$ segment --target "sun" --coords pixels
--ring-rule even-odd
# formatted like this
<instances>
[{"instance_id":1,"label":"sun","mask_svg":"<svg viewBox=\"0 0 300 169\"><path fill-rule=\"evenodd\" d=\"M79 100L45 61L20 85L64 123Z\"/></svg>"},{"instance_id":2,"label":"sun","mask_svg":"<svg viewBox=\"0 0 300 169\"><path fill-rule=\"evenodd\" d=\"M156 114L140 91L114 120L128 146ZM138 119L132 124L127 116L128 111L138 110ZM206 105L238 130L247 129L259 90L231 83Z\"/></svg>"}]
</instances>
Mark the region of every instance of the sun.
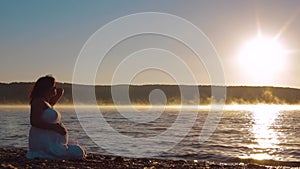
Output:
<instances>
[{"instance_id":1,"label":"sun","mask_svg":"<svg viewBox=\"0 0 300 169\"><path fill-rule=\"evenodd\" d=\"M268 38L258 35L258 36L246 42L242 47L239 54L238 63L243 71L241 71L250 78L255 79L258 81L264 81L272 79L274 76L285 68L286 56L286 51L284 47L277 39L273 38Z\"/></svg>"}]
</instances>

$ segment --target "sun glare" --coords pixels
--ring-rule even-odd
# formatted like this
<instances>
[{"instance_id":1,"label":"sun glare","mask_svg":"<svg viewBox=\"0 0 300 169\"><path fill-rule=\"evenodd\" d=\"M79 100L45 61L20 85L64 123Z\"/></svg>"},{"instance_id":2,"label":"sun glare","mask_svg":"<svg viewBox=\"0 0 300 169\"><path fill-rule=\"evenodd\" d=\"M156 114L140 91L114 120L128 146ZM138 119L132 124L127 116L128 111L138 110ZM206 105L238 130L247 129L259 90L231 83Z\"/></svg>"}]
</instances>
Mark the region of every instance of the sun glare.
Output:
<instances>
[{"instance_id":1,"label":"sun glare","mask_svg":"<svg viewBox=\"0 0 300 169\"><path fill-rule=\"evenodd\" d=\"M258 35L257 37L251 40L247 41L241 49L239 56L239 64L243 70L243 73L247 73L247 76L260 81L269 80L285 68L286 56L286 51L283 46L277 39L273 38L268 38Z\"/></svg>"}]
</instances>

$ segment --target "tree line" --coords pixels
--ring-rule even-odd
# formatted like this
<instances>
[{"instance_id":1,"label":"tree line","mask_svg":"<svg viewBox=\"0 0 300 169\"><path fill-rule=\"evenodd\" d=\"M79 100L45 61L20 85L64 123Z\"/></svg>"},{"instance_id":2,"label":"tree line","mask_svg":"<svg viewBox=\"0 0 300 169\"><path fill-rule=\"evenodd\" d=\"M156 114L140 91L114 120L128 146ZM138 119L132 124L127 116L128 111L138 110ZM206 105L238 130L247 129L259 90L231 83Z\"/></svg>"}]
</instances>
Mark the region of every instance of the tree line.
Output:
<instances>
[{"instance_id":1,"label":"tree line","mask_svg":"<svg viewBox=\"0 0 300 169\"><path fill-rule=\"evenodd\" d=\"M125 98L128 96L131 103L136 104L150 104L150 102L156 104L180 104L182 100L184 100L191 104L209 104L213 99L211 92L212 87L216 88L219 86L200 85L202 86L174 85L125 85L103 86L97 86L81 85L79 93L85 94L86 89L91 89L95 94L98 104L128 104ZM260 87L260 86L255 87L249 86L228 86L226 89L226 104L254 104L258 103L275 104L300 104L300 89L265 86ZM0 104L29 104L29 94L34 83L19 82L21 83L0 83ZM63 87L65 92L60 101L61 104L73 104L72 89L72 84L64 83L57 83L57 87ZM151 93L156 89L160 89L156 100L151 99ZM116 92L118 97L113 99L112 91ZM92 100L83 100L83 103L90 104ZM182 89L184 89L185 95L182 94ZM194 92L195 87L199 93Z\"/></svg>"}]
</instances>

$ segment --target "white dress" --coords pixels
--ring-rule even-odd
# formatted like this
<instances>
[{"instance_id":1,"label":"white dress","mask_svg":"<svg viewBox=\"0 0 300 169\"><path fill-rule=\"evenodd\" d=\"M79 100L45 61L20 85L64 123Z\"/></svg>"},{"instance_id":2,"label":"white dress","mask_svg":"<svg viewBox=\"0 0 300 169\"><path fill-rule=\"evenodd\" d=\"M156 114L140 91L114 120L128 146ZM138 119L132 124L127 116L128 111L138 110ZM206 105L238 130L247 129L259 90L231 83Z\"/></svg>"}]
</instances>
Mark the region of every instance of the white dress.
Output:
<instances>
[{"instance_id":1,"label":"white dress","mask_svg":"<svg viewBox=\"0 0 300 169\"><path fill-rule=\"evenodd\" d=\"M38 128L31 126L29 133L29 150L25 157L32 159L36 158L47 159L77 159L83 158L87 155L85 151L79 144L69 144L68 139L68 134L64 135L64 136L52 130L47 130ZM53 123L57 123L61 121L61 114L53 109L48 107L43 113L42 117L46 122Z\"/></svg>"}]
</instances>

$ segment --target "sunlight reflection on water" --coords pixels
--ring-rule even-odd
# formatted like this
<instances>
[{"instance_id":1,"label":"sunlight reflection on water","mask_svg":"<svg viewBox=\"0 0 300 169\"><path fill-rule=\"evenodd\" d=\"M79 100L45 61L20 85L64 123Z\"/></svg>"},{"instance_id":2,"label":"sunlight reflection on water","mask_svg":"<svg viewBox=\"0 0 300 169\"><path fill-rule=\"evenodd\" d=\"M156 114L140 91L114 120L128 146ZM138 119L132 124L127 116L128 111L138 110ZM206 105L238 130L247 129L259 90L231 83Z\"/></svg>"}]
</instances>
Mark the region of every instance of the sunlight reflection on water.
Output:
<instances>
[{"instance_id":1,"label":"sunlight reflection on water","mask_svg":"<svg viewBox=\"0 0 300 169\"><path fill-rule=\"evenodd\" d=\"M270 105L255 105L257 106L253 107L251 111L252 113L251 122L252 120L252 127L249 128L249 132L253 134L253 137L251 141L252 143L247 146L252 150L249 154L239 157L242 158L250 158L258 160L275 159L280 160L272 155L273 154L274 154L282 149L283 148L279 146L280 144L277 131L273 129L275 125L280 125L276 127L281 127L281 124L275 124L277 118L280 114L280 110L278 107Z\"/></svg>"}]
</instances>

